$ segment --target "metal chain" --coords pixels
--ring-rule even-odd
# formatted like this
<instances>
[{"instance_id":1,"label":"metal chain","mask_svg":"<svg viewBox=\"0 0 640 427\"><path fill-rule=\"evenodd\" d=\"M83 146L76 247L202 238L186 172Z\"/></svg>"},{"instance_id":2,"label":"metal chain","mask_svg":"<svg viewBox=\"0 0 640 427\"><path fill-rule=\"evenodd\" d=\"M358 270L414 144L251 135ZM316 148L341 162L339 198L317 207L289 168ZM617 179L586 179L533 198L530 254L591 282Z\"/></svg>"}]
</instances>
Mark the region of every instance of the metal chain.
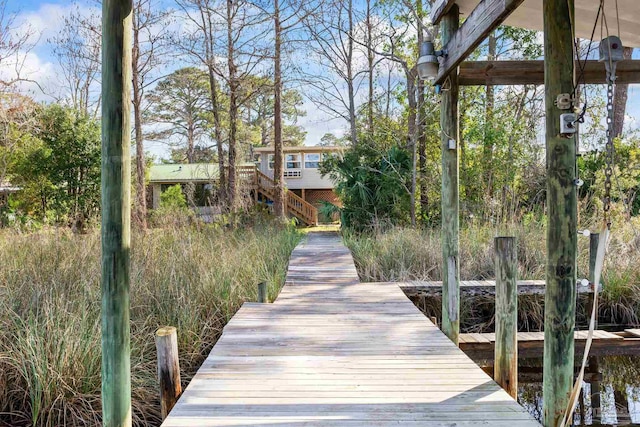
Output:
<instances>
[{"instance_id":1,"label":"metal chain","mask_svg":"<svg viewBox=\"0 0 640 427\"><path fill-rule=\"evenodd\" d=\"M606 165L605 170L605 180L604 187L605 191L604 196L604 219L609 229L612 221L610 219L611 201L611 193L612 183L611 179L613 174L614 156L614 116L614 91L615 73L607 73L607 116L606 120L607 126L606 135L605 158Z\"/></svg>"}]
</instances>

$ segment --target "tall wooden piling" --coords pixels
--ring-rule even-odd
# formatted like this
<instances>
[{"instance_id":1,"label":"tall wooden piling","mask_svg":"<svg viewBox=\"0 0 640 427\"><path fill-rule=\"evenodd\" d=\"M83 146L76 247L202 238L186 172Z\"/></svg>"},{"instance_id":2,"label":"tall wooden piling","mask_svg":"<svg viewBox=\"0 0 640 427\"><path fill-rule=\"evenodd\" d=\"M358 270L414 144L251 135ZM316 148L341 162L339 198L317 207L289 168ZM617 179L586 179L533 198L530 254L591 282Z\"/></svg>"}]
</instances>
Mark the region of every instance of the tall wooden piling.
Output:
<instances>
[{"instance_id":1,"label":"tall wooden piling","mask_svg":"<svg viewBox=\"0 0 640 427\"><path fill-rule=\"evenodd\" d=\"M547 261L546 272L544 358L543 375L543 425L556 427L561 423L573 385L574 375L574 340L576 285L577 209L575 178L576 174L576 156L575 137L560 136L560 115L570 110L561 110L554 104L558 95L563 93L572 94L574 87L574 39L571 24L574 19L574 0L543 0L546 134L547 188Z\"/></svg>"},{"instance_id":2,"label":"tall wooden piling","mask_svg":"<svg viewBox=\"0 0 640 427\"><path fill-rule=\"evenodd\" d=\"M157 371L160 390L161 412L162 419L165 419L177 401L182 391L181 385L179 361L177 338L177 331L175 327L164 327L157 330L155 339L157 354Z\"/></svg>"},{"instance_id":3,"label":"tall wooden piling","mask_svg":"<svg viewBox=\"0 0 640 427\"><path fill-rule=\"evenodd\" d=\"M442 177L441 205L442 213L442 248L443 262L442 321L441 330L457 345L459 341L459 315L460 311L459 266L459 153L458 98L458 80L457 71L453 71L447 78L441 97L441 131ZM440 24L442 45L446 45L459 28L459 7L454 4L449 11L442 19Z\"/></svg>"},{"instance_id":4,"label":"tall wooden piling","mask_svg":"<svg viewBox=\"0 0 640 427\"><path fill-rule=\"evenodd\" d=\"M130 196L131 159L130 155L131 53L132 0L104 0L102 8L102 81L102 225L101 229L102 241L102 399L103 425L107 427L131 426L130 341L129 316Z\"/></svg>"},{"instance_id":5,"label":"tall wooden piling","mask_svg":"<svg viewBox=\"0 0 640 427\"><path fill-rule=\"evenodd\" d=\"M494 378L497 383L515 399L517 398L518 385L517 380L518 376L517 317L518 296L517 283L517 254L515 237L496 237L494 241L495 253L496 294L495 315L495 333Z\"/></svg>"}]
</instances>

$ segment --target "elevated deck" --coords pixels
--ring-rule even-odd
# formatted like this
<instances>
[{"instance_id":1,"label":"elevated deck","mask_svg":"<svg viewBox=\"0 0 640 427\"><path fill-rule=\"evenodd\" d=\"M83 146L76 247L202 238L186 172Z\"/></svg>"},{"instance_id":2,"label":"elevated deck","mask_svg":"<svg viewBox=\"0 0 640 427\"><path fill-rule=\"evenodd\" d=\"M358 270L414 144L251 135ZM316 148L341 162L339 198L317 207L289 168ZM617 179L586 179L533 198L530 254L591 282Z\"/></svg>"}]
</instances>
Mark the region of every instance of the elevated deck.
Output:
<instances>
[{"instance_id":1,"label":"elevated deck","mask_svg":"<svg viewBox=\"0 0 640 427\"><path fill-rule=\"evenodd\" d=\"M286 284L274 304L245 304L227 325L222 336L162 426L210 426L265 425L274 426L376 426L399 425L432 426L537 426L537 422L459 349L411 303L398 286L393 284L360 284L351 255L336 235L313 234L292 253Z\"/></svg>"}]
</instances>

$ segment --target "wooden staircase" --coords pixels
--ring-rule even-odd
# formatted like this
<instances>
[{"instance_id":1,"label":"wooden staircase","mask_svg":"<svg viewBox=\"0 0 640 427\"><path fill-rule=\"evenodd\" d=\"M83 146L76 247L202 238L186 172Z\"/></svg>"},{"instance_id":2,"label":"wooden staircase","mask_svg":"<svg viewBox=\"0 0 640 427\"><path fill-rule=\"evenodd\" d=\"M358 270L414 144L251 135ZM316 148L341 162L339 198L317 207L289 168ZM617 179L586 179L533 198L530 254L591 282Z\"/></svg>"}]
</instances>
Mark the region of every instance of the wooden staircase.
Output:
<instances>
[{"instance_id":1,"label":"wooden staircase","mask_svg":"<svg viewBox=\"0 0 640 427\"><path fill-rule=\"evenodd\" d=\"M318 212L317 208L292 192L287 190L286 193L286 202L287 212L303 221L306 225L313 226L318 225ZM272 178L256 169L256 190L265 197L271 200L275 200L275 182Z\"/></svg>"}]
</instances>

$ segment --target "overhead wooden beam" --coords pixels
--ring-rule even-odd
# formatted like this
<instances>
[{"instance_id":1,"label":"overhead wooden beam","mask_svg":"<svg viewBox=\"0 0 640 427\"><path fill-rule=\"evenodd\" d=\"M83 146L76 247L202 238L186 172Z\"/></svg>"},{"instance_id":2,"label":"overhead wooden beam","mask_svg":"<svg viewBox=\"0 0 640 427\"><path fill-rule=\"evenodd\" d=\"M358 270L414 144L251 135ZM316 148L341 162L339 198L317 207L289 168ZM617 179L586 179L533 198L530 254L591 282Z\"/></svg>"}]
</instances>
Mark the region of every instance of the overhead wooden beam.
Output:
<instances>
[{"instance_id":1,"label":"overhead wooden beam","mask_svg":"<svg viewBox=\"0 0 640 427\"><path fill-rule=\"evenodd\" d=\"M447 43L443 42L443 47L448 52L440 64L438 75L435 80L434 84L442 84L446 78L475 48L521 4L524 0L481 0L481 1Z\"/></svg>"},{"instance_id":2,"label":"overhead wooden beam","mask_svg":"<svg viewBox=\"0 0 640 427\"><path fill-rule=\"evenodd\" d=\"M474 85L522 85L527 84L544 85L544 60L530 60L528 61L467 61L460 64L458 73L459 85L469 86ZM576 74L581 83L592 84L604 84L606 75L604 63L594 60L588 60L585 65L583 78L580 78L581 72L576 66ZM625 60L619 62L616 69L617 83L640 83L640 60Z\"/></svg>"},{"instance_id":3,"label":"overhead wooden beam","mask_svg":"<svg viewBox=\"0 0 640 427\"><path fill-rule=\"evenodd\" d=\"M455 0L437 0L435 4L432 6L430 14L430 19L433 25L438 24L442 17L448 12L455 2Z\"/></svg>"}]
</instances>

